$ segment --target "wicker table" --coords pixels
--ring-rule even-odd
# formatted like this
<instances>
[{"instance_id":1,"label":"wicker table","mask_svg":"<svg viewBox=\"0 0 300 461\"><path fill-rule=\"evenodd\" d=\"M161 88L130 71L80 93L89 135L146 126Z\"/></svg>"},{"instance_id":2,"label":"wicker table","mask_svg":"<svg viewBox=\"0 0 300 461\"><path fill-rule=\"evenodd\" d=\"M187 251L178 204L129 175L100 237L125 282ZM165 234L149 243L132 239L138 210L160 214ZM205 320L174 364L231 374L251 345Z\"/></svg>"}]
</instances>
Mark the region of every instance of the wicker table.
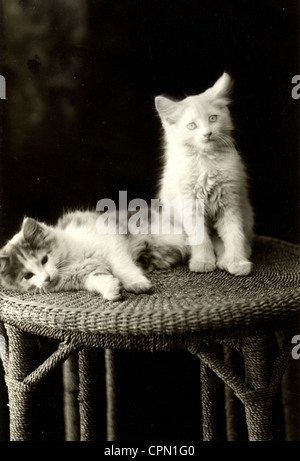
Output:
<instances>
[{"instance_id":1,"label":"wicker table","mask_svg":"<svg viewBox=\"0 0 300 461\"><path fill-rule=\"evenodd\" d=\"M221 379L225 384L225 404L227 440L236 440L236 423L234 413L235 399L244 403L249 440L273 440L272 402L281 389L283 397L283 410L286 441L295 438L295 424L290 409L297 404L297 394L286 388L294 381L289 379L293 365L291 340L293 336L300 333L298 321L300 308L300 254L298 246L268 237L258 237L255 245L253 275L246 277L236 277L221 271L205 274L190 273L186 267L178 267L170 271L154 272L150 275L154 288L151 294L136 295L125 293L122 301L114 303L103 301L99 296L83 292L75 292L40 295L21 294L1 290L0 318L2 323L2 355L9 400L11 440L30 440L32 436L30 425L30 403L32 393L50 372L76 353L78 358L80 423L80 440L97 440L94 425L92 384L94 350L106 349L107 377L107 439L117 439L114 404L113 350L124 349L169 351L174 348L186 349L200 358L203 440L214 440L218 438L218 410L215 405L216 379ZM35 364L34 351L37 337L54 338L58 343L58 348L42 364ZM268 337L275 337L278 348L275 359L268 356ZM243 370L235 369L236 355L243 361Z\"/></svg>"}]
</instances>

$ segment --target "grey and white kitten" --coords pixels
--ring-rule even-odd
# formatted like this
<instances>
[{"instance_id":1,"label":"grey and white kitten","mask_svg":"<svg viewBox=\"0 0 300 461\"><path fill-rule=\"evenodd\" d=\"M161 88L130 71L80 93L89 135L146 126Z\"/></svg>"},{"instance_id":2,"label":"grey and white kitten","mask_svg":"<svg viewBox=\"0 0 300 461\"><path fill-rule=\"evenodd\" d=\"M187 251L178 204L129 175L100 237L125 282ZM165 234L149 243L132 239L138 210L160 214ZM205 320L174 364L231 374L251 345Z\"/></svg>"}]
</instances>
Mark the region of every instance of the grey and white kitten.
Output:
<instances>
[{"instance_id":1,"label":"grey and white kitten","mask_svg":"<svg viewBox=\"0 0 300 461\"><path fill-rule=\"evenodd\" d=\"M0 280L3 287L24 292L49 292L73 290L84 290L100 293L105 299L114 301L121 298L121 285L129 292L138 293L147 292L151 287L151 283L142 270L142 265L152 268L165 269L184 261L187 250L184 244L184 235L131 235L113 234L99 235L96 224L100 213L87 211L77 211L64 215L58 222L56 226L50 226L30 218L25 218L20 231L0 250Z\"/></svg>"},{"instance_id":2,"label":"grey and white kitten","mask_svg":"<svg viewBox=\"0 0 300 461\"><path fill-rule=\"evenodd\" d=\"M160 182L159 199L176 200L183 202L186 198L194 201L194 209L196 209L196 199L204 199L204 236L201 244L191 246L191 254L189 265L191 271L202 272L211 272L217 267L236 275L248 275L253 267L250 261L254 219L253 212L248 196L246 169L233 139L233 123L229 108L232 83L230 76L225 72L211 88L200 94L188 97L178 102L164 96L156 97L155 102L164 130L165 145L164 166Z\"/></svg>"}]
</instances>

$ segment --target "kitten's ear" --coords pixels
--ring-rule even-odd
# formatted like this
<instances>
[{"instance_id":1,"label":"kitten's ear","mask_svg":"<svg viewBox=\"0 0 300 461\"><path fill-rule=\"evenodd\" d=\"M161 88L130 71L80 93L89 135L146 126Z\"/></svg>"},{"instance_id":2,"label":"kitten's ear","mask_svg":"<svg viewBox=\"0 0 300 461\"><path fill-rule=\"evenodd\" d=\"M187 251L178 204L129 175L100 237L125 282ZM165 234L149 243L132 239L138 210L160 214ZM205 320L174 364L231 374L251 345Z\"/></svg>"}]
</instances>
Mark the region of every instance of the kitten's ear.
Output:
<instances>
[{"instance_id":1,"label":"kitten's ear","mask_svg":"<svg viewBox=\"0 0 300 461\"><path fill-rule=\"evenodd\" d=\"M176 113L178 109L178 102L176 102L164 96L157 96L155 99L155 105L156 109L160 116L163 122L164 121L165 121L169 124L174 124L176 121Z\"/></svg>"},{"instance_id":2,"label":"kitten's ear","mask_svg":"<svg viewBox=\"0 0 300 461\"><path fill-rule=\"evenodd\" d=\"M9 256L7 254L1 253L0 254L0 272L3 272L5 268L9 263Z\"/></svg>"},{"instance_id":3,"label":"kitten's ear","mask_svg":"<svg viewBox=\"0 0 300 461\"><path fill-rule=\"evenodd\" d=\"M233 84L233 82L229 74L225 72L223 74L208 91L211 93L215 100L216 99L225 99L227 104L230 102L230 96Z\"/></svg>"},{"instance_id":4,"label":"kitten's ear","mask_svg":"<svg viewBox=\"0 0 300 461\"><path fill-rule=\"evenodd\" d=\"M22 225L22 230L25 240L32 240L38 237L43 235L43 228L41 224L35 220L31 218L25 218Z\"/></svg>"},{"instance_id":5,"label":"kitten's ear","mask_svg":"<svg viewBox=\"0 0 300 461\"><path fill-rule=\"evenodd\" d=\"M164 96L157 96L155 99L155 104L156 108L159 113L160 114L164 115L173 111L176 110L177 103L174 101Z\"/></svg>"}]
</instances>

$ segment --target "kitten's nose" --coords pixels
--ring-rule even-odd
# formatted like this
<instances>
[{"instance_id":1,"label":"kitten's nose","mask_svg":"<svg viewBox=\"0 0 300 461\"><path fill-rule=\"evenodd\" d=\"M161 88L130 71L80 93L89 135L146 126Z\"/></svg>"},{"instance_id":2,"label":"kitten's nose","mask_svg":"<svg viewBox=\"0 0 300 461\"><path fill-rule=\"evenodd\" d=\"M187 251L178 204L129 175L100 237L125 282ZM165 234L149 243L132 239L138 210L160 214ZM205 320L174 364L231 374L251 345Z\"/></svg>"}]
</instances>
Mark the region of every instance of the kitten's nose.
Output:
<instances>
[{"instance_id":1,"label":"kitten's nose","mask_svg":"<svg viewBox=\"0 0 300 461\"><path fill-rule=\"evenodd\" d=\"M44 281L45 282L49 283L51 280L50 275L47 275Z\"/></svg>"},{"instance_id":2,"label":"kitten's nose","mask_svg":"<svg viewBox=\"0 0 300 461\"><path fill-rule=\"evenodd\" d=\"M212 134L212 132L206 132L208 133L203 133L203 136L208 139L209 139Z\"/></svg>"}]
</instances>

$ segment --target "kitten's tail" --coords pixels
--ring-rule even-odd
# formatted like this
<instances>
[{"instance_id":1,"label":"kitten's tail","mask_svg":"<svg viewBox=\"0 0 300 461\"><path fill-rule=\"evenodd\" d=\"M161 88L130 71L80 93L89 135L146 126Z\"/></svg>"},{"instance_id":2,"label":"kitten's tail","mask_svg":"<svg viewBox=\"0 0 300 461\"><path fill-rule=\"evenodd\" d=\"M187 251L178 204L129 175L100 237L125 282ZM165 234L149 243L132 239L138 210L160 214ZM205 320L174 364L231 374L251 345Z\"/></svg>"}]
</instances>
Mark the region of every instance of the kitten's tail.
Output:
<instances>
[{"instance_id":1,"label":"kitten's tail","mask_svg":"<svg viewBox=\"0 0 300 461\"><path fill-rule=\"evenodd\" d=\"M131 240L131 245L133 257L143 268L150 271L154 269L168 269L176 265L184 264L188 258L189 254L188 246L185 245L185 239L184 235L160 235L162 234L156 235L150 234L144 235L140 234Z\"/></svg>"}]
</instances>

